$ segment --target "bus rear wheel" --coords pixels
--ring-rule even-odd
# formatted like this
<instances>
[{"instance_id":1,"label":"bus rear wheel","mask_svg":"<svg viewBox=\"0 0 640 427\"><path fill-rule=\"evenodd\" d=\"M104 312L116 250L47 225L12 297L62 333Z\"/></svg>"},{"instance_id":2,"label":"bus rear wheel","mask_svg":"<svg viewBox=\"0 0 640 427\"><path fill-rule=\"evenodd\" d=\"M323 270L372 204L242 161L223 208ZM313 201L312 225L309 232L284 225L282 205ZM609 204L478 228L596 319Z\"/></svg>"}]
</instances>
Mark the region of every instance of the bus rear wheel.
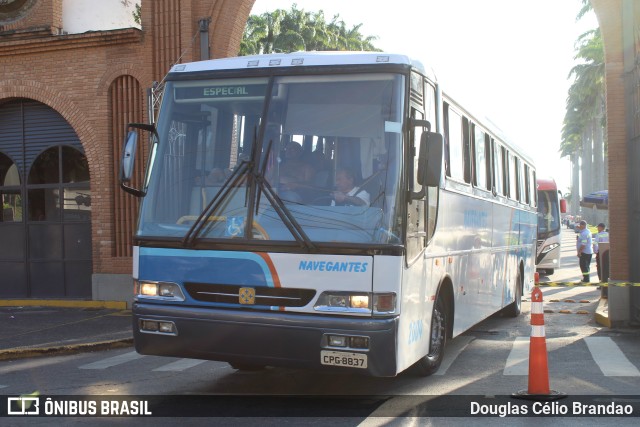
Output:
<instances>
[{"instance_id":1,"label":"bus rear wheel","mask_svg":"<svg viewBox=\"0 0 640 427\"><path fill-rule=\"evenodd\" d=\"M429 353L415 363L412 368L417 375L423 376L427 376L431 375L437 371L444 357L445 348L447 340L448 320L444 302L442 296L439 296L434 306L432 315L430 339L429 349Z\"/></svg>"}]
</instances>

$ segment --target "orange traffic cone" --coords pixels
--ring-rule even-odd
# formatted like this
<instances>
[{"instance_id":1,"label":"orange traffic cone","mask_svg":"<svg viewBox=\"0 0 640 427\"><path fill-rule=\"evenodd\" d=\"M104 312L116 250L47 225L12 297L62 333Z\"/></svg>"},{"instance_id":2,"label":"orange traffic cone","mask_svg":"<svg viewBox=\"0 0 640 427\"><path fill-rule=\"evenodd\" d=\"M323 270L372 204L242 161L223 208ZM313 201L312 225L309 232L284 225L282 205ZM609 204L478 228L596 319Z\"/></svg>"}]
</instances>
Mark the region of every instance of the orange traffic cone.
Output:
<instances>
[{"instance_id":1,"label":"orange traffic cone","mask_svg":"<svg viewBox=\"0 0 640 427\"><path fill-rule=\"evenodd\" d=\"M534 400L554 400L566 397L566 394L549 389L548 361L547 356L546 341L544 325L543 294L537 285L532 291L531 300L531 327L532 327L530 340L529 363L528 390L515 393L512 397Z\"/></svg>"}]
</instances>

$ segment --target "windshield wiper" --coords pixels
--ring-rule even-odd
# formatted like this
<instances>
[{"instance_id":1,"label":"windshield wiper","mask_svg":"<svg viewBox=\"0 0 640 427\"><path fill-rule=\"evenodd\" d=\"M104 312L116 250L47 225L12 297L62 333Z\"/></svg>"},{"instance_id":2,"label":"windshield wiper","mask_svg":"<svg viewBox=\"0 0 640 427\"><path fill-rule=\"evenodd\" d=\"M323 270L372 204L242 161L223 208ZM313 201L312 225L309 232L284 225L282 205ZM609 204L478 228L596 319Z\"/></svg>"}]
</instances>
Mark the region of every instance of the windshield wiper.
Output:
<instances>
[{"instance_id":1,"label":"windshield wiper","mask_svg":"<svg viewBox=\"0 0 640 427\"><path fill-rule=\"evenodd\" d=\"M259 197L263 193L293 237L301 246L311 252L316 250L315 246L292 214L264 177L266 161L259 168L256 158L259 151L256 143L257 137L254 131L254 142L251 154L251 159L242 161L239 165L225 181L221 191L217 193L200 214L183 238L182 243L184 247L192 247L195 241L201 233L212 214L216 212L232 191L236 191L239 183L244 179L250 179L250 195L247 199L252 202L247 207L247 220L245 226L245 236L253 236L253 227L254 209L257 214ZM271 150L272 142L268 146L268 150Z\"/></svg>"},{"instance_id":2,"label":"windshield wiper","mask_svg":"<svg viewBox=\"0 0 640 427\"><path fill-rule=\"evenodd\" d=\"M225 181L222 187L224 189L217 193L212 199L194 222L183 238L182 243L184 247L191 247L210 217L218 208L221 204L236 187L244 177L249 169L250 162L244 159L239 165Z\"/></svg>"},{"instance_id":3,"label":"windshield wiper","mask_svg":"<svg viewBox=\"0 0 640 427\"><path fill-rule=\"evenodd\" d=\"M257 155L261 150L257 149L257 144L254 144L255 150L252 150L252 163L251 176L256 184L257 182L257 188L251 193L254 197L250 198L254 203L256 215L258 213L259 201L262 193L264 193L267 199L284 224L297 242L309 251L316 251L316 247L292 214L267 180L264 175L266 168L268 157L274 141L270 138L262 165L257 160ZM248 216L246 224L245 235L251 235L253 225L254 209L250 208L248 212Z\"/></svg>"}]
</instances>

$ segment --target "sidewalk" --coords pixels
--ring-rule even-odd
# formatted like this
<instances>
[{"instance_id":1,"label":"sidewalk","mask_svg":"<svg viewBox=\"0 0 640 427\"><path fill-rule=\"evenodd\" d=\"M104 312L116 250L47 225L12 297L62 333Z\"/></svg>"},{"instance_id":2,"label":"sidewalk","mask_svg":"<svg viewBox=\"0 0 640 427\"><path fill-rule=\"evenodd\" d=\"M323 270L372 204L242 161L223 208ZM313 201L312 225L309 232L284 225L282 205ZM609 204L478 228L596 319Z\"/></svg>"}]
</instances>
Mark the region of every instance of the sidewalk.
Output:
<instances>
[{"instance_id":1,"label":"sidewalk","mask_svg":"<svg viewBox=\"0 0 640 427\"><path fill-rule=\"evenodd\" d=\"M41 300L0 300L0 361L49 354L71 353L81 351L87 351L131 345L133 341L131 313L124 303L89 301Z\"/></svg>"}]
</instances>

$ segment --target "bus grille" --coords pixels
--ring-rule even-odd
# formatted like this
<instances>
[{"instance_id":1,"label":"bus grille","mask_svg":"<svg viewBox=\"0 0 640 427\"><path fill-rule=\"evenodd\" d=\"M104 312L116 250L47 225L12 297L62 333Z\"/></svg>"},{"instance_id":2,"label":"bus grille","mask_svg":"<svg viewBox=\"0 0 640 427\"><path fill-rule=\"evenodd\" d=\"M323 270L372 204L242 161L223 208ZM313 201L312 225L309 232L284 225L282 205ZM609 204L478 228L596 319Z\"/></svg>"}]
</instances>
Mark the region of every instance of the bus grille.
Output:
<instances>
[{"instance_id":1,"label":"bus grille","mask_svg":"<svg viewBox=\"0 0 640 427\"><path fill-rule=\"evenodd\" d=\"M316 294L315 290L306 289L276 288L261 286L252 287L255 291L255 305L266 306L297 307L302 307L308 304ZM198 301L231 304L240 304L239 300L240 296L240 289L248 286L229 285L198 283L185 283L186 290L192 298Z\"/></svg>"}]
</instances>

